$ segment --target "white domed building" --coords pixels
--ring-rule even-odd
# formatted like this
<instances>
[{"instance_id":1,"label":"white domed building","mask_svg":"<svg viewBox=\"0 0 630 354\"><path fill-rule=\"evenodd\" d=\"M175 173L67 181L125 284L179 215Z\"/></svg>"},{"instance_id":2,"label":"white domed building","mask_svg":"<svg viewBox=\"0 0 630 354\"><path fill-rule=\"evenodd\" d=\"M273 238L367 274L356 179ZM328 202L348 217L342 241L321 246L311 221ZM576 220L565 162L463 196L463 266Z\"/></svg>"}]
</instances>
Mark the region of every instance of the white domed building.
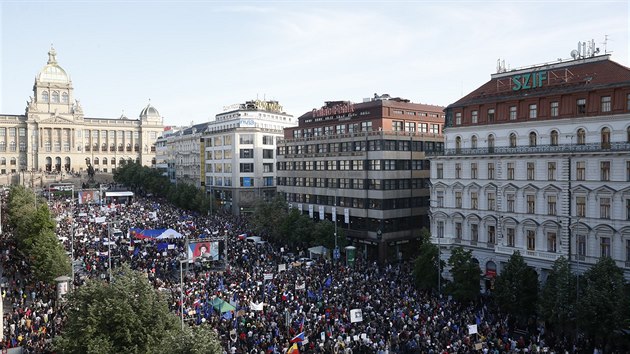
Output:
<instances>
[{"instance_id":1,"label":"white domed building","mask_svg":"<svg viewBox=\"0 0 630 354\"><path fill-rule=\"evenodd\" d=\"M33 96L28 99L25 115L0 114L0 175L8 175L26 171L57 172L84 172L90 164L96 171L109 173L122 164L129 162L137 162L147 166L155 165L155 142L163 131L163 120L156 108L149 104L142 109L137 119L129 119L123 115L118 118L94 118L85 116L79 100L74 97L72 82L69 75L57 62L55 49L51 48L48 54L48 61L36 76L33 88Z\"/></svg>"}]
</instances>

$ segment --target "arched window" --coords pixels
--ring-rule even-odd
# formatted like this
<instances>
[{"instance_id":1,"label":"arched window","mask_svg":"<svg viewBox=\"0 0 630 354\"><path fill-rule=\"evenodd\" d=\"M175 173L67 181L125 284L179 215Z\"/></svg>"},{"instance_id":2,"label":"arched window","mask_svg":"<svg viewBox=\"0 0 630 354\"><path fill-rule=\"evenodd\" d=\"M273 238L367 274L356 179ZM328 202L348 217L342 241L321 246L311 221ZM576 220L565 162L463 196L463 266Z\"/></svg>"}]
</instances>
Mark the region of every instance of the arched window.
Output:
<instances>
[{"instance_id":1,"label":"arched window","mask_svg":"<svg viewBox=\"0 0 630 354\"><path fill-rule=\"evenodd\" d=\"M476 149L477 147L477 137L473 135L471 139L471 148Z\"/></svg>"},{"instance_id":2,"label":"arched window","mask_svg":"<svg viewBox=\"0 0 630 354\"><path fill-rule=\"evenodd\" d=\"M601 147L605 149L609 149L611 147L610 142L611 144L610 135L610 129L607 127L605 127L601 129Z\"/></svg>"},{"instance_id":3,"label":"arched window","mask_svg":"<svg viewBox=\"0 0 630 354\"><path fill-rule=\"evenodd\" d=\"M455 147L458 152L461 148L461 137L457 136L459 137L456 137L455 144L456 142L456 147Z\"/></svg>"},{"instance_id":4,"label":"arched window","mask_svg":"<svg viewBox=\"0 0 630 354\"><path fill-rule=\"evenodd\" d=\"M94 165L98 165L99 163L99 159L100 158L96 157L94 159Z\"/></svg>"},{"instance_id":5,"label":"arched window","mask_svg":"<svg viewBox=\"0 0 630 354\"><path fill-rule=\"evenodd\" d=\"M557 146L558 144L558 131L554 130L550 132L550 144L553 146Z\"/></svg>"},{"instance_id":6,"label":"arched window","mask_svg":"<svg viewBox=\"0 0 630 354\"><path fill-rule=\"evenodd\" d=\"M62 92L62 103L68 103L69 99L68 97L68 93L64 92L63 94Z\"/></svg>"},{"instance_id":7,"label":"arched window","mask_svg":"<svg viewBox=\"0 0 630 354\"><path fill-rule=\"evenodd\" d=\"M49 101L49 95L48 91L43 91L42 94L42 101L46 103L50 102Z\"/></svg>"},{"instance_id":8,"label":"arched window","mask_svg":"<svg viewBox=\"0 0 630 354\"><path fill-rule=\"evenodd\" d=\"M53 91L52 96L52 103L59 103L59 92L57 91Z\"/></svg>"},{"instance_id":9,"label":"arched window","mask_svg":"<svg viewBox=\"0 0 630 354\"><path fill-rule=\"evenodd\" d=\"M517 143L516 133L511 133L509 139L509 143L510 147L516 147Z\"/></svg>"},{"instance_id":10,"label":"arched window","mask_svg":"<svg viewBox=\"0 0 630 354\"><path fill-rule=\"evenodd\" d=\"M6 159L7 158L4 157L0 158L0 165L6 165Z\"/></svg>"},{"instance_id":11,"label":"arched window","mask_svg":"<svg viewBox=\"0 0 630 354\"><path fill-rule=\"evenodd\" d=\"M493 134L490 134L488 137L487 141L488 147L489 152L493 152L493 151L495 144L495 139Z\"/></svg>"},{"instance_id":12,"label":"arched window","mask_svg":"<svg viewBox=\"0 0 630 354\"><path fill-rule=\"evenodd\" d=\"M529 137L529 146L531 147L535 147L537 144L537 136L535 132L530 132Z\"/></svg>"},{"instance_id":13,"label":"arched window","mask_svg":"<svg viewBox=\"0 0 630 354\"><path fill-rule=\"evenodd\" d=\"M108 159L105 157L104 156L102 163L103 165L107 165L108 163Z\"/></svg>"},{"instance_id":14,"label":"arched window","mask_svg":"<svg viewBox=\"0 0 630 354\"><path fill-rule=\"evenodd\" d=\"M585 130L581 128L577 130L577 144L580 145L584 145L586 142L586 137Z\"/></svg>"}]
</instances>

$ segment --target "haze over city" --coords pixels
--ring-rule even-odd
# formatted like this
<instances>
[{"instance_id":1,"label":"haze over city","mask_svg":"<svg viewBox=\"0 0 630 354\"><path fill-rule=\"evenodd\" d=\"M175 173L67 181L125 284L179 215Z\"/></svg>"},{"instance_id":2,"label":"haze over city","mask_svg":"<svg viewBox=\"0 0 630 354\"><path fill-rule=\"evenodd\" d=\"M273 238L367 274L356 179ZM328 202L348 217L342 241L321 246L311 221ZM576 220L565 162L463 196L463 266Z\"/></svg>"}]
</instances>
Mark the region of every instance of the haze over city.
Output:
<instances>
[{"instance_id":1,"label":"haze over city","mask_svg":"<svg viewBox=\"0 0 630 354\"><path fill-rule=\"evenodd\" d=\"M594 40L601 53L611 52L613 61L629 66L629 6L627 1L514 1L345 1L263 2L241 1L136 1L130 2L108 1L4 1L0 4L1 72L0 114L23 114L35 76L46 63L51 43L56 48L59 65L70 74L75 91L88 117L116 118L123 114L134 119L149 101L160 111L166 125L186 125L211 120L225 106L256 98L278 100L286 112L298 116L331 100L348 100L357 102L376 93L406 98L414 102L446 106L490 79L500 58L510 69L568 58L579 41Z\"/></svg>"}]
</instances>

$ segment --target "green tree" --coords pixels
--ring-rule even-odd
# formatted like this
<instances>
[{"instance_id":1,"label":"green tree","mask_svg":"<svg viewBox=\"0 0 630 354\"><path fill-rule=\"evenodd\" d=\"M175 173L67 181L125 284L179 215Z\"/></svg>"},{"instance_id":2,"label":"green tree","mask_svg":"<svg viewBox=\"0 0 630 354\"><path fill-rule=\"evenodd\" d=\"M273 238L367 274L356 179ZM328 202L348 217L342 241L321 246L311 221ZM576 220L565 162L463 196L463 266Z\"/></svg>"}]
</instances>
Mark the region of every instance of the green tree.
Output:
<instances>
[{"instance_id":1,"label":"green tree","mask_svg":"<svg viewBox=\"0 0 630 354\"><path fill-rule=\"evenodd\" d=\"M144 275L131 269L127 266L117 268L111 283L99 280L91 280L68 295L67 321L61 336L55 337L54 344L56 350L63 353L130 353L151 353L180 352L167 350L164 348L182 348L184 353L201 353L208 348L217 348L216 337L204 334L205 329L180 331L178 317L169 311L166 301L152 286ZM191 340L189 344L175 343L168 344L166 339L179 338L189 338L196 333L203 333L202 337ZM211 353L218 352L212 349Z\"/></svg>"},{"instance_id":2,"label":"green tree","mask_svg":"<svg viewBox=\"0 0 630 354\"><path fill-rule=\"evenodd\" d=\"M154 351L154 354L170 353L185 354L209 354L222 353L222 349L216 333L210 326L205 324L198 326L190 327L186 326L183 332L177 331L170 331L162 337L162 342L157 351Z\"/></svg>"},{"instance_id":3,"label":"green tree","mask_svg":"<svg viewBox=\"0 0 630 354\"><path fill-rule=\"evenodd\" d=\"M38 280L45 282L49 284L54 283L54 278L64 275L71 275L71 266L70 259L53 231L45 229L43 229L35 239L29 256L30 262L32 267L33 273Z\"/></svg>"},{"instance_id":4,"label":"green tree","mask_svg":"<svg viewBox=\"0 0 630 354\"><path fill-rule=\"evenodd\" d=\"M430 241L430 232L425 228L421 230L421 244L418 256L415 261L413 273L416 285L419 289L427 290L432 289L437 289L438 285L438 270L442 270L444 268L445 262L438 257L440 253L438 247ZM439 276L441 277L441 272Z\"/></svg>"},{"instance_id":5,"label":"green tree","mask_svg":"<svg viewBox=\"0 0 630 354\"><path fill-rule=\"evenodd\" d=\"M448 263L451 268L451 273L453 281L448 283L446 290L457 300L463 302L469 302L478 298L480 291L481 270L478 263L474 262L471 250L465 250L461 247L457 247L452 250Z\"/></svg>"},{"instance_id":6,"label":"green tree","mask_svg":"<svg viewBox=\"0 0 630 354\"><path fill-rule=\"evenodd\" d=\"M517 320L523 323L531 316L535 313L538 293L538 279L536 271L527 265L524 260L519 251L514 252L496 280L494 293L498 304L501 310L507 313L514 315Z\"/></svg>"},{"instance_id":7,"label":"green tree","mask_svg":"<svg viewBox=\"0 0 630 354\"><path fill-rule=\"evenodd\" d=\"M539 311L542 318L558 332L569 333L575 321L575 312L576 290L574 278L570 272L569 263L567 259L562 256L555 261L552 269L548 276L545 284L541 291L539 302Z\"/></svg>"},{"instance_id":8,"label":"green tree","mask_svg":"<svg viewBox=\"0 0 630 354\"><path fill-rule=\"evenodd\" d=\"M625 295L625 288L626 284L624 279L623 270L616 266L615 261L608 257L603 257L595 265L584 274L584 283L580 281L580 286L584 286L584 290L580 294L578 302L578 317L580 328L596 341L606 343L614 342L617 330L621 329L627 319L629 303L628 299Z\"/></svg>"}]
</instances>

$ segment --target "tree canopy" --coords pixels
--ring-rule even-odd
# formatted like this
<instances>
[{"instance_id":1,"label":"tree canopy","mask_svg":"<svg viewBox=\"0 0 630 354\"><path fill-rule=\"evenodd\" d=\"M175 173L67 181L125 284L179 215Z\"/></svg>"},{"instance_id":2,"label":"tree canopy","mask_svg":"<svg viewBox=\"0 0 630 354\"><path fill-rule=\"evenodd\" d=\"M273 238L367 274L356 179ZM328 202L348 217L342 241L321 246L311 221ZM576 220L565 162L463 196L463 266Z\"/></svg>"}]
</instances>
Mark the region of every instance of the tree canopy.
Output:
<instances>
[{"instance_id":1,"label":"tree canopy","mask_svg":"<svg viewBox=\"0 0 630 354\"><path fill-rule=\"evenodd\" d=\"M512 255L496 280L494 293L498 304L501 310L507 313L513 314L517 320L524 322L531 316L535 314L538 292L538 277L536 271L526 264L520 252L516 251Z\"/></svg>"},{"instance_id":2,"label":"tree canopy","mask_svg":"<svg viewBox=\"0 0 630 354\"><path fill-rule=\"evenodd\" d=\"M448 263L451 268L451 273L453 281L448 283L446 290L457 300L463 302L467 302L475 300L479 297L480 291L481 271L478 263L474 262L471 250L465 250L461 247L457 247L452 250Z\"/></svg>"},{"instance_id":3,"label":"tree canopy","mask_svg":"<svg viewBox=\"0 0 630 354\"><path fill-rule=\"evenodd\" d=\"M414 276L417 288L425 290L437 289L438 285L438 270L442 270L444 268L445 262L440 259L438 246L434 245L430 240L430 232L426 229L421 229L421 245L414 266Z\"/></svg>"},{"instance_id":4,"label":"tree canopy","mask_svg":"<svg viewBox=\"0 0 630 354\"><path fill-rule=\"evenodd\" d=\"M144 274L132 270L127 266L116 269L111 283L101 280L92 280L68 294L67 321L61 336L56 337L54 343L55 349L63 353L130 353L163 353L167 352L180 353L218 353L220 346L216 339L206 328L181 330L177 316L169 311L166 301L152 286Z\"/></svg>"}]
</instances>

